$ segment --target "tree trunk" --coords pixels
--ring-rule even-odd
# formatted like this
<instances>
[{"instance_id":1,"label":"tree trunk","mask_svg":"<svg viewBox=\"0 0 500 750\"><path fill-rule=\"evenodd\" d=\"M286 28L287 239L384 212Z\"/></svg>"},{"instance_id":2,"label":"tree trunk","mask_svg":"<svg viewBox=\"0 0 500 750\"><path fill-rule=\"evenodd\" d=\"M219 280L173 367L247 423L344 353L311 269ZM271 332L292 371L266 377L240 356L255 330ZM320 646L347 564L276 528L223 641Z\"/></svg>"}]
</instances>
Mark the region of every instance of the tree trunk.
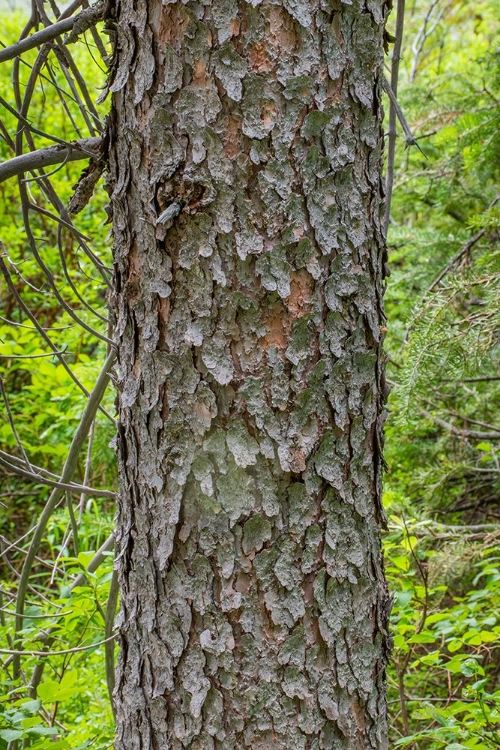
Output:
<instances>
[{"instance_id":1,"label":"tree trunk","mask_svg":"<svg viewBox=\"0 0 500 750\"><path fill-rule=\"evenodd\" d=\"M121 588L121 654L116 686L117 750L317 748L387 748L385 682L388 604L379 539L383 366L382 255L381 110L382 40L386 9L382 0L202 0L116 0L111 14L117 28L110 122L110 182L115 250L114 314L118 351L120 489L116 557Z\"/></svg>"}]
</instances>

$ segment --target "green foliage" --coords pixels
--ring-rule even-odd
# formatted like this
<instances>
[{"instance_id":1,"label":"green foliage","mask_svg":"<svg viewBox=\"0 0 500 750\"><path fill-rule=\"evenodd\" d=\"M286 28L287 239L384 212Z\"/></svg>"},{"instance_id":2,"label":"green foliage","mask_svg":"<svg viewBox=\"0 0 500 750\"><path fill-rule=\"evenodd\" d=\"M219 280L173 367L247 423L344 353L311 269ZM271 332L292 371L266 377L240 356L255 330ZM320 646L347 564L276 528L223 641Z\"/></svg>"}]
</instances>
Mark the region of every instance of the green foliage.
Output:
<instances>
[{"instance_id":1,"label":"green foliage","mask_svg":"<svg viewBox=\"0 0 500 750\"><path fill-rule=\"evenodd\" d=\"M500 532L498 520L500 427L494 421L500 405L498 366L500 277L498 180L500 165L500 48L498 3L476 3L472 14L468 2L440 3L417 2L408 10L399 99L425 155L415 149L400 153L389 237L392 271L386 299L390 323L388 341L390 378L394 381L387 435L386 503L391 521L386 539L387 571L395 599L392 615L394 642L389 694L393 746L433 750L500 747L500 571Z\"/></svg>"},{"instance_id":2,"label":"green foliage","mask_svg":"<svg viewBox=\"0 0 500 750\"><path fill-rule=\"evenodd\" d=\"M44 559L45 573L38 573L36 587L30 596L16 648L27 652L23 659L23 670L26 675L35 675L41 661L45 667L35 700L24 680L13 680L11 661L6 659L0 678L3 708L0 713L0 749L7 748L7 743L16 739L28 742L27 747L44 750L55 747L72 749L91 747L97 750L106 750L112 746L113 722L104 670L104 620L112 572L112 552L107 555L95 574L88 572L88 565L94 556L96 548L112 528L112 518L89 518L79 527L79 540L83 551L76 557L70 556L65 535L67 520L61 511L48 529ZM11 642L13 609L4 605L0 613L0 640L8 646ZM77 575L84 573L85 577L81 584L70 588ZM12 587L4 582L4 595L8 601ZM86 536L85 529L92 530L93 536ZM40 656L47 650L48 657Z\"/></svg>"},{"instance_id":3,"label":"green foliage","mask_svg":"<svg viewBox=\"0 0 500 750\"><path fill-rule=\"evenodd\" d=\"M472 542L464 527L453 530L431 522L392 516L386 543L387 572L395 598L392 615L394 646L389 700L401 709L395 714L397 730L403 734L394 744L403 747L413 746L434 748L445 747L486 748L500 747L500 691L495 687L500 641L500 589L499 548L496 538L488 549ZM460 596L452 595L457 589L465 592Z\"/></svg>"}]
</instances>

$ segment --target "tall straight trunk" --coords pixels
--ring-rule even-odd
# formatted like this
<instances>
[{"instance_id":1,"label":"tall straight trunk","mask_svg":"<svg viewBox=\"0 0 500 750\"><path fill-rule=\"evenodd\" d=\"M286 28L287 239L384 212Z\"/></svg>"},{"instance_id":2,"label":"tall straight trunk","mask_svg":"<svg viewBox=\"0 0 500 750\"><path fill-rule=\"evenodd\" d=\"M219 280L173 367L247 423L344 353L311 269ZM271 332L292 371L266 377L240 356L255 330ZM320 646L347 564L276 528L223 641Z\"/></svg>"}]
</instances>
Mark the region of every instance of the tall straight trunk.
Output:
<instances>
[{"instance_id":1,"label":"tall straight trunk","mask_svg":"<svg viewBox=\"0 0 500 750\"><path fill-rule=\"evenodd\" d=\"M381 424L383 403L382 214L380 84L385 3L380 0L184 0L115 0L111 13L116 30L112 112L110 118L110 183L115 251L114 313L118 352L120 486L116 557L121 588L121 654L116 686L117 750L317 748L386 749L387 594L380 551Z\"/></svg>"}]
</instances>

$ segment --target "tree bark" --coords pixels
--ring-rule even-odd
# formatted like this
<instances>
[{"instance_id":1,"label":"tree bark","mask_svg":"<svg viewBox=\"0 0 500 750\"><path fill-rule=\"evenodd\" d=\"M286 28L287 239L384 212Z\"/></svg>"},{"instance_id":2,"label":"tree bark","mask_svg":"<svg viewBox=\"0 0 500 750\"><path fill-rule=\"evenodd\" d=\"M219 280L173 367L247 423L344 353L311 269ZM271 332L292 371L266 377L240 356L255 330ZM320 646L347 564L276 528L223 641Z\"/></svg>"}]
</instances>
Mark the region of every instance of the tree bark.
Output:
<instances>
[{"instance_id":1,"label":"tree bark","mask_svg":"<svg viewBox=\"0 0 500 750\"><path fill-rule=\"evenodd\" d=\"M382 420L384 399L382 269L384 255L381 120L382 38L387 8L382 0L203 0L116 0L111 12L116 31L112 110L109 121L111 198L115 252L114 313L118 352L120 494L116 545L121 595L121 654L116 686L117 750L317 748L387 748L385 683L388 601L380 549Z\"/></svg>"}]
</instances>

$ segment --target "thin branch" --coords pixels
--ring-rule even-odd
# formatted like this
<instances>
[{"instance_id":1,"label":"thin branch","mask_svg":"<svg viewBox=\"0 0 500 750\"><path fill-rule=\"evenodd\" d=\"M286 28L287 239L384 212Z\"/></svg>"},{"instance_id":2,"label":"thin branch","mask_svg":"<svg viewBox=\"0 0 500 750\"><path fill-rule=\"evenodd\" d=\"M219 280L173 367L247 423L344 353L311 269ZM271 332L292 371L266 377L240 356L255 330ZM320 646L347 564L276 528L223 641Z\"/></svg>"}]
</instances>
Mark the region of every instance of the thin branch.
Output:
<instances>
[{"instance_id":1,"label":"thin branch","mask_svg":"<svg viewBox=\"0 0 500 750\"><path fill-rule=\"evenodd\" d=\"M462 382L466 383L483 382L487 382L500 381L500 376L484 376L482 377L478 377L462 378ZM444 383L445 382L454 382L449 379L445 379Z\"/></svg>"},{"instance_id":2,"label":"thin branch","mask_svg":"<svg viewBox=\"0 0 500 750\"><path fill-rule=\"evenodd\" d=\"M74 435L68 455L60 478L63 483L70 482L76 468L80 451L85 441L109 382L109 372L115 360L115 353L111 352L104 364L81 418L81 422ZM22 629L25 598L31 573L32 566L45 532L46 527L53 512L64 492L62 488L56 487L52 492L40 516L23 566L17 596L16 609L17 615L15 629L16 635ZM20 655L15 654L14 659L14 672L17 677L20 673Z\"/></svg>"},{"instance_id":3,"label":"thin branch","mask_svg":"<svg viewBox=\"0 0 500 750\"><path fill-rule=\"evenodd\" d=\"M55 651L44 651L20 650L0 649L0 653L15 656L28 655L42 657L50 657L71 654L88 650L99 647L112 640L116 639L117 635L116 634L108 638L93 644L74 648Z\"/></svg>"},{"instance_id":4,"label":"thin branch","mask_svg":"<svg viewBox=\"0 0 500 750\"><path fill-rule=\"evenodd\" d=\"M82 11L76 16L60 20L33 34L1 50L0 51L0 63L13 59L34 48L51 42L55 39L67 33L69 34L64 41L65 45L76 41L80 35L93 26L104 17L107 3L99 2L93 6Z\"/></svg>"},{"instance_id":5,"label":"thin branch","mask_svg":"<svg viewBox=\"0 0 500 750\"><path fill-rule=\"evenodd\" d=\"M26 186L19 180L19 190L24 227L31 251L39 267L43 272L51 289L62 308L78 324L89 333L110 345L114 344L108 337L100 333L85 322L64 299L59 291L52 273L40 254L33 234L29 218L30 203Z\"/></svg>"},{"instance_id":6,"label":"thin branch","mask_svg":"<svg viewBox=\"0 0 500 750\"><path fill-rule=\"evenodd\" d=\"M472 430L458 428L451 423L431 414L426 409L419 409L419 412L428 419L432 421L439 426L456 435L465 438L470 438L486 440L500 440L500 432L487 432Z\"/></svg>"},{"instance_id":7,"label":"thin branch","mask_svg":"<svg viewBox=\"0 0 500 750\"><path fill-rule=\"evenodd\" d=\"M89 392L76 376L66 361L63 354L60 354L57 348L45 331L40 325L36 317L30 310L28 306L24 303L10 277L9 271L2 257L2 253L0 251L0 270L3 274L11 293L19 306L31 321L42 338L52 350L54 355L58 357L59 361L73 381L87 397L91 396ZM115 420L106 410L101 404L98 409L110 420L112 424L115 424ZM4 249L0 240L0 250Z\"/></svg>"},{"instance_id":8,"label":"thin branch","mask_svg":"<svg viewBox=\"0 0 500 750\"><path fill-rule=\"evenodd\" d=\"M68 354L67 350L65 349L60 351L55 351L51 353L41 354L24 355L4 354L0 354L0 359L5 359L9 360L14 359L36 359L56 356L57 355L61 355Z\"/></svg>"},{"instance_id":9,"label":"thin branch","mask_svg":"<svg viewBox=\"0 0 500 750\"><path fill-rule=\"evenodd\" d=\"M84 477L83 482L84 486L88 486L90 480L90 476L92 461L92 452L95 429L95 419L89 430L87 452L85 462ZM78 523L81 521L85 506L85 494L82 492L78 507Z\"/></svg>"},{"instance_id":10,"label":"thin branch","mask_svg":"<svg viewBox=\"0 0 500 750\"><path fill-rule=\"evenodd\" d=\"M7 470L24 477L38 484L42 484L51 487L74 492L112 499L116 499L116 493L108 490L95 489L90 487L76 484L50 480L35 473L9 462L0 455L0 465Z\"/></svg>"},{"instance_id":11,"label":"thin branch","mask_svg":"<svg viewBox=\"0 0 500 750\"><path fill-rule=\"evenodd\" d=\"M398 0L397 9L395 41L393 50L391 72L391 82L390 87L394 95L394 100L390 100L389 122L388 133L388 147L386 177L386 198L384 222L384 228L386 237L390 220L390 213L394 180L394 174L396 143L397 133L396 128L397 110L397 93L403 34L404 24L405 0ZM386 79L384 77L382 82L385 88Z\"/></svg>"},{"instance_id":12,"label":"thin branch","mask_svg":"<svg viewBox=\"0 0 500 750\"><path fill-rule=\"evenodd\" d=\"M50 619L67 616L73 613L73 610L69 610L67 611L58 613L50 614L43 614L39 615L29 614L25 614L22 616L26 619L41 619L45 620ZM2 607L0 607L0 612L13 616L16 616L16 612Z\"/></svg>"},{"instance_id":13,"label":"thin branch","mask_svg":"<svg viewBox=\"0 0 500 750\"><path fill-rule=\"evenodd\" d=\"M59 36L67 33L73 28L76 18L74 17L59 21L43 29L16 43L6 47L0 51L0 63L13 59L28 51L45 43L49 43Z\"/></svg>"},{"instance_id":14,"label":"thin branch","mask_svg":"<svg viewBox=\"0 0 500 750\"><path fill-rule=\"evenodd\" d=\"M68 148L71 147L71 143L37 128L30 123L28 119L21 114L14 108L2 97L0 97L0 105L21 122L26 130L32 133L53 141L62 145ZM15 145L8 144L14 149Z\"/></svg>"},{"instance_id":15,"label":"thin branch","mask_svg":"<svg viewBox=\"0 0 500 750\"><path fill-rule=\"evenodd\" d=\"M11 320L0 315L0 320L10 325L16 326L30 330L34 331L38 330L33 326L31 326ZM46 327L41 329L45 331L49 330L54 331L58 331L67 330L73 326L63 326L61 327Z\"/></svg>"},{"instance_id":16,"label":"thin branch","mask_svg":"<svg viewBox=\"0 0 500 750\"><path fill-rule=\"evenodd\" d=\"M5 389L2 376L0 374L0 391L5 405L10 426L19 449L23 457L26 466L29 471L31 471L32 467L18 434L15 424L6 390Z\"/></svg>"},{"instance_id":17,"label":"thin branch","mask_svg":"<svg viewBox=\"0 0 500 750\"><path fill-rule=\"evenodd\" d=\"M97 137L78 140L66 145L58 145L45 148L15 157L0 164L0 183L14 176L24 174L25 172L67 162L91 158L98 158L102 139Z\"/></svg>"},{"instance_id":18,"label":"thin branch","mask_svg":"<svg viewBox=\"0 0 500 750\"><path fill-rule=\"evenodd\" d=\"M394 107L395 112L404 132L405 138L405 146L408 147L414 145L418 148L421 153L425 156L410 128L402 110L398 102L395 94L389 82L384 76L382 79L382 84L384 89L388 95L390 100Z\"/></svg>"}]
</instances>

